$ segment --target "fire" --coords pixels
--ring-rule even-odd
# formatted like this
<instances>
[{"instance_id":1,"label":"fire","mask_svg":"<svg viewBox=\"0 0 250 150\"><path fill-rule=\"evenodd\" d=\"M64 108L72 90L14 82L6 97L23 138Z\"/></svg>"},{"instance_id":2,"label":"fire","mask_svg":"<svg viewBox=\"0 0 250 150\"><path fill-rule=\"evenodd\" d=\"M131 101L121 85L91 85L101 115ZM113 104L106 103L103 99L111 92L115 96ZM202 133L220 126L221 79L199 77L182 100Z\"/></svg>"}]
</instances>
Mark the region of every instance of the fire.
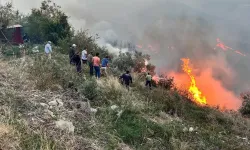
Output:
<instances>
[{"instance_id":1,"label":"fire","mask_svg":"<svg viewBox=\"0 0 250 150\"><path fill-rule=\"evenodd\" d=\"M158 75L154 75L152 78L153 82L154 80L156 84L158 84L160 80L160 77Z\"/></svg>"},{"instance_id":2,"label":"fire","mask_svg":"<svg viewBox=\"0 0 250 150\"><path fill-rule=\"evenodd\" d=\"M239 55L245 56L247 56L238 50L235 50L232 48L226 45L218 38L217 39L217 43L216 47L220 48L221 49L224 51L232 50L234 52ZM214 49L216 49L215 47Z\"/></svg>"},{"instance_id":3,"label":"fire","mask_svg":"<svg viewBox=\"0 0 250 150\"><path fill-rule=\"evenodd\" d=\"M189 92L193 95L193 97L198 104L199 102L199 104L203 105L207 104L206 97L202 96L202 93L196 85L196 81L194 76L193 76L191 67L189 65L189 59L186 59L185 58L181 59L183 62L182 68L184 72L188 75L191 81L190 84L189 88Z\"/></svg>"}]
</instances>

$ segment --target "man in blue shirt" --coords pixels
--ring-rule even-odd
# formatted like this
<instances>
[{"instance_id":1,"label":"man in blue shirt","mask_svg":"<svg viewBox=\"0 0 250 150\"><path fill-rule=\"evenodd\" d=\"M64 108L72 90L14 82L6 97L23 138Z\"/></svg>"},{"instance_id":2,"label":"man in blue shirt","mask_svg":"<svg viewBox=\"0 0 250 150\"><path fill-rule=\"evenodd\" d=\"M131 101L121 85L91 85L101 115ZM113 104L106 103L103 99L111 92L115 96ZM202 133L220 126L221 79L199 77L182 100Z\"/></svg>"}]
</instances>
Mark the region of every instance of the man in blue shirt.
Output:
<instances>
[{"instance_id":1,"label":"man in blue shirt","mask_svg":"<svg viewBox=\"0 0 250 150\"><path fill-rule=\"evenodd\" d=\"M106 56L106 57L102 59L101 64L101 70L103 75L103 71L104 71L107 77L107 69L109 61L109 56Z\"/></svg>"}]
</instances>

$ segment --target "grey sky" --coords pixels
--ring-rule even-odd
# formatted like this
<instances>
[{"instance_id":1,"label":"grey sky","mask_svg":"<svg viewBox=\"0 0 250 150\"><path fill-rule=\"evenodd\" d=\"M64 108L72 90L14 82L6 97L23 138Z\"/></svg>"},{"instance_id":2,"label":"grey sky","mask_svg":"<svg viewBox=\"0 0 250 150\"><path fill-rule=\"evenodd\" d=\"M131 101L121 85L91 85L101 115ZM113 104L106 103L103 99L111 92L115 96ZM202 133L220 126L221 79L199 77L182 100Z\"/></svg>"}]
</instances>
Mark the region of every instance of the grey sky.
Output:
<instances>
[{"instance_id":1,"label":"grey sky","mask_svg":"<svg viewBox=\"0 0 250 150\"><path fill-rule=\"evenodd\" d=\"M237 24L244 26L250 25L249 21L246 20L249 18L250 10L250 0L125 0L59 0L53 0L58 4L62 6L62 7L69 16L71 16L71 22L77 29L82 28L91 28L97 24L105 22L111 24L110 26L119 26L123 31L125 27L128 33L139 29L137 28L138 21L149 23L152 23L148 20L154 21L165 15L169 12L167 11L172 9L171 6L175 3L178 10L174 10L176 13L181 12L185 9L185 5L191 8L187 11L193 11L197 13L202 12L209 15L223 19L228 20ZM13 0L15 7L19 9L23 12L29 12L31 8L35 7L39 7L41 0ZM150 14L158 15L156 16L150 16ZM11 0L1 0L4 1L2 2Z\"/></svg>"}]
</instances>

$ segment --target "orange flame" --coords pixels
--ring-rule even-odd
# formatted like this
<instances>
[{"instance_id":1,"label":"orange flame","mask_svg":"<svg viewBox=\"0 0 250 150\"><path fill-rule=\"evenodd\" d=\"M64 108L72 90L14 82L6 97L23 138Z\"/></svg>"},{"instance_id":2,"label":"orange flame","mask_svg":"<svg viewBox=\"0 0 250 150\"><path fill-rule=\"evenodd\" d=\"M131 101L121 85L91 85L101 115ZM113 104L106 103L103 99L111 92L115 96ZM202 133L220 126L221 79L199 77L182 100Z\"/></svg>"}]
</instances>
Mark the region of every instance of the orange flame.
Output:
<instances>
[{"instance_id":1,"label":"orange flame","mask_svg":"<svg viewBox=\"0 0 250 150\"><path fill-rule=\"evenodd\" d=\"M237 54L244 56L247 56L238 50L235 50L232 48L226 45L218 38L217 39L217 43L216 47L218 47L223 50L226 51L230 50L229 49L233 51ZM214 49L216 49L215 47Z\"/></svg>"},{"instance_id":2,"label":"orange flame","mask_svg":"<svg viewBox=\"0 0 250 150\"><path fill-rule=\"evenodd\" d=\"M158 75L154 75L152 78L153 82L154 80L156 84L158 84L160 80L159 76Z\"/></svg>"},{"instance_id":3,"label":"orange flame","mask_svg":"<svg viewBox=\"0 0 250 150\"><path fill-rule=\"evenodd\" d=\"M183 61L182 70L188 75L191 80L189 88L189 92L192 94L195 101L200 104L203 105L207 104L206 98L203 95L202 97L202 92L200 91L196 85L196 81L194 76L193 76L191 67L189 67L189 59L184 58L180 59Z\"/></svg>"}]
</instances>

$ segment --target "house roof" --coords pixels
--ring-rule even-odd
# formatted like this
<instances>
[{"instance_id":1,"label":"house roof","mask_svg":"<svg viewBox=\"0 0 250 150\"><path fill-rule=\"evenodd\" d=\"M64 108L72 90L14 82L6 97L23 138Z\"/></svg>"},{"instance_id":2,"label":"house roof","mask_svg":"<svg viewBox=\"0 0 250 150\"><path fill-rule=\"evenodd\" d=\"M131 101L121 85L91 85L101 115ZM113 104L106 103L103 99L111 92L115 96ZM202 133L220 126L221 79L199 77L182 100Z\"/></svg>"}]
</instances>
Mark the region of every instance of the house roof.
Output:
<instances>
[{"instance_id":1,"label":"house roof","mask_svg":"<svg viewBox=\"0 0 250 150\"><path fill-rule=\"evenodd\" d=\"M22 27L22 25L17 24L15 25L9 26L6 28L17 28Z\"/></svg>"}]
</instances>

